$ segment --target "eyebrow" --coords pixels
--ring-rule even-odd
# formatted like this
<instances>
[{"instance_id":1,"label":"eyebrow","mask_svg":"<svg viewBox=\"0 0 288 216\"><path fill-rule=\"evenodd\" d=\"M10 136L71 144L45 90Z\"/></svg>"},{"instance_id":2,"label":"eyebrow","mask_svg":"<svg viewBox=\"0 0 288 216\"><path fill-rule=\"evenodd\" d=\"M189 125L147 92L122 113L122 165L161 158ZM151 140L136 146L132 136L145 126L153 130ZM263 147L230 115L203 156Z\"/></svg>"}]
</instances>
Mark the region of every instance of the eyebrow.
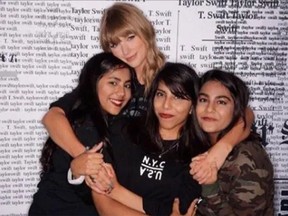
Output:
<instances>
[{"instance_id":1,"label":"eyebrow","mask_svg":"<svg viewBox=\"0 0 288 216\"><path fill-rule=\"evenodd\" d=\"M118 81L122 81L120 78L113 76L107 78L110 79L114 79ZM131 79L127 80L124 82L131 82Z\"/></svg>"},{"instance_id":2,"label":"eyebrow","mask_svg":"<svg viewBox=\"0 0 288 216\"><path fill-rule=\"evenodd\" d=\"M228 99L226 100L232 101L231 98L228 97L224 95L221 95L216 97L218 99L223 99L221 98L226 99ZM209 95L205 93L200 92L199 95L200 96L204 96L208 98L209 98Z\"/></svg>"}]
</instances>

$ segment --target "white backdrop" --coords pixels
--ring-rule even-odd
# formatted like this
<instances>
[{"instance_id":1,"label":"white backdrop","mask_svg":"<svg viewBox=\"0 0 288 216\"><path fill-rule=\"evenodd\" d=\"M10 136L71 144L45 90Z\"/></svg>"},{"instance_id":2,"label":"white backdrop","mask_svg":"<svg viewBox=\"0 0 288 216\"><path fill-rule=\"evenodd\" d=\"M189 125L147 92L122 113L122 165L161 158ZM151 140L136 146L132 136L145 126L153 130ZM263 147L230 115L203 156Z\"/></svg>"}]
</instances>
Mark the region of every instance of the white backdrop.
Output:
<instances>
[{"instance_id":1,"label":"white backdrop","mask_svg":"<svg viewBox=\"0 0 288 216\"><path fill-rule=\"evenodd\" d=\"M47 137L47 133L40 122L50 103L72 89L76 84L80 70L89 57L101 50L99 46L99 22L104 9L114 2L96 0L84 1L30 1L0 0L0 215L26 215L39 178L39 159L40 151ZM288 79L287 71L288 61L288 0L171 0L167 1L147 0L125 0L140 7L156 28L157 42L169 61L175 61L191 64L200 74L209 68L218 67L234 72L246 81L251 91L251 106L255 113L255 128L263 137L263 144L269 153L275 169L275 215L288 215L288 95L287 91Z\"/></svg>"}]
</instances>

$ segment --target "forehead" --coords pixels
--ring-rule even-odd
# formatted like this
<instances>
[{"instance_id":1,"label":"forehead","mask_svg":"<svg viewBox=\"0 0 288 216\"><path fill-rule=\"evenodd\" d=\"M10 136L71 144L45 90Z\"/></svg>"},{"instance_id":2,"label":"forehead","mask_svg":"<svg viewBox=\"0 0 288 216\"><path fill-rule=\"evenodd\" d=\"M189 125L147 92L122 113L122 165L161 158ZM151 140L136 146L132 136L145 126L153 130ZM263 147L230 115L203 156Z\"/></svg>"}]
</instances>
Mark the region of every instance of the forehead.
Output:
<instances>
[{"instance_id":1,"label":"forehead","mask_svg":"<svg viewBox=\"0 0 288 216\"><path fill-rule=\"evenodd\" d=\"M221 82L217 81L212 80L214 81L209 81L204 84L201 88L200 90L200 94L203 93L205 93L205 95L210 96L217 97L221 96L225 96L229 98L233 98L232 97L230 92Z\"/></svg>"},{"instance_id":2,"label":"forehead","mask_svg":"<svg viewBox=\"0 0 288 216\"><path fill-rule=\"evenodd\" d=\"M129 79L130 81L131 75L129 69L125 67L121 68L115 68L108 71L103 75L101 79L103 78L106 79L113 78L117 78L122 80L123 79Z\"/></svg>"},{"instance_id":3,"label":"forehead","mask_svg":"<svg viewBox=\"0 0 288 216\"><path fill-rule=\"evenodd\" d=\"M158 89L166 92L171 92L171 91L167 85L166 85L164 81L160 81L158 85Z\"/></svg>"},{"instance_id":4,"label":"forehead","mask_svg":"<svg viewBox=\"0 0 288 216\"><path fill-rule=\"evenodd\" d=\"M120 42L120 38L126 37L131 34L136 34L136 33L131 27L127 26L119 28L118 28L111 30L107 32L107 38L110 43L118 43Z\"/></svg>"}]
</instances>

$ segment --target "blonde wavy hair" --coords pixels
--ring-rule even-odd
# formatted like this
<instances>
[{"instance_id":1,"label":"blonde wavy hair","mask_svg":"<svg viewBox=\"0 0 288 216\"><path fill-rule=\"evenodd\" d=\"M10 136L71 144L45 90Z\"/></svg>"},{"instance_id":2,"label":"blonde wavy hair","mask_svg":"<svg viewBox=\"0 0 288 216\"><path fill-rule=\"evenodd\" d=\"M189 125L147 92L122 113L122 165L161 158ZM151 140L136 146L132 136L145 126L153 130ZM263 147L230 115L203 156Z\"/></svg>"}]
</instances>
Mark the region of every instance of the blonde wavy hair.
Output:
<instances>
[{"instance_id":1,"label":"blonde wavy hair","mask_svg":"<svg viewBox=\"0 0 288 216\"><path fill-rule=\"evenodd\" d=\"M159 69L163 67L165 60L165 56L159 49L156 44L156 36L155 31L153 26L140 9L133 5L128 3L115 3L110 7L105 10L103 16L101 20L100 29L100 42L102 49L106 52L111 52L110 45L113 44L118 44L120 41L119 37L126 37L130 34L134 34L140 37L145 44L148 49L147 54L146 62L143 69L143 75L145 87L145 93L146 95L150 87L152 81Z\"/></svg>"}]
</instances>

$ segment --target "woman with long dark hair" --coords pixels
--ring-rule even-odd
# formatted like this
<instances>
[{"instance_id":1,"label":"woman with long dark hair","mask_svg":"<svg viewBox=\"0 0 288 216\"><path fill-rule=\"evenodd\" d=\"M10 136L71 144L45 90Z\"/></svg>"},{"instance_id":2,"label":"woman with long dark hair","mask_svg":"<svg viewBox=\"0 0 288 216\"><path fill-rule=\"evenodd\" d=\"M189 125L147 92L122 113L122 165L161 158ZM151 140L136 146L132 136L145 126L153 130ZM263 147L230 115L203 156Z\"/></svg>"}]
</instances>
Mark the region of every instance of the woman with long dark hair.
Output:
<instances>
[{"instance_id":1,"label":"woman with long dark hair","mask_svg":"<svg viewBox=\"0 0 288 216\"><path fill-rule=\"evenodd\" d=\"M103 155L97 152L102 146L107 153L112 155L110 143L108 137L108 128L111 123L127 104L131 97L131 81L134 73L133 69L110 53L99 53L90 58L84 66L79 77L79 83L73 92L75 103L70 104L70 101L61 100L61 105L64 109L70 123L77 138L83 143L83 147L87 149L91 152L90 157L94 160L93 169L97 171L103 162ZM29 210L29 215L98 215L93 203L89 188L84 185L78 186L73 186L68 183L67 178L67 173L73 158L49 138L43 148L40 160L42 167L40 183L38 185L38 190L34 195L32 204ZM97 143L102 143L95 147Z\"/></svg>"},{"instance_id":2,"label":"woman with long dark hair","mask_svg":"<svg viewBox=\"0 0 288 216\"><path fill-rule=\"evenodd\" d=\"M119 119L112 127L110 140L114 157L113 169L111 165L105 165L111 176L114 187L110 193L105 195L93 192L94 201L98 211L102 215L139 215L143 214L152 215L170 215L172 212L172 206L175 198L179 198L180 204L180 210L182 214L186 213L191 202L196 198L200 196L200 187L196 181L189 175L189 164L192 157L205 151L207 147L203 145L201 131L197 123L194 108L197 99L198 91L198 77L195 71L188 66L178 63L166 63L156 76L151 85L151 89L148 98L148 103L147 116L144 118L136 118L127 125L126 119ZM99 181L102 178L96 177Z\"/></svg>"},{"instance_id":3,"label":"woman with long dark hair","mask_svg":"<svg viewBox=\"0 0 288 216\"><path fill-rule=\"evenodd\" d=\"M211 164L212 174L210 178L210 184L202 184L202 196L203 200L198 207L197 215L209 216L216 215L226 216L231 215L270 216L274 215L273 204L274 187L273 174L273 167L268 155L261 144L261 140L258 134L253 132L243 141L238 143L229 154L219 172L216 166ZM231 73L215 69L207 72L201 77L200 89L196 107L196 112L199 124L207 136L208 140L208 145L212 146L232 128L241 118L245 120L245 110L248 105L249 99L249 89L242 80L235 75Z\"/></svg>"}]
</instances>

